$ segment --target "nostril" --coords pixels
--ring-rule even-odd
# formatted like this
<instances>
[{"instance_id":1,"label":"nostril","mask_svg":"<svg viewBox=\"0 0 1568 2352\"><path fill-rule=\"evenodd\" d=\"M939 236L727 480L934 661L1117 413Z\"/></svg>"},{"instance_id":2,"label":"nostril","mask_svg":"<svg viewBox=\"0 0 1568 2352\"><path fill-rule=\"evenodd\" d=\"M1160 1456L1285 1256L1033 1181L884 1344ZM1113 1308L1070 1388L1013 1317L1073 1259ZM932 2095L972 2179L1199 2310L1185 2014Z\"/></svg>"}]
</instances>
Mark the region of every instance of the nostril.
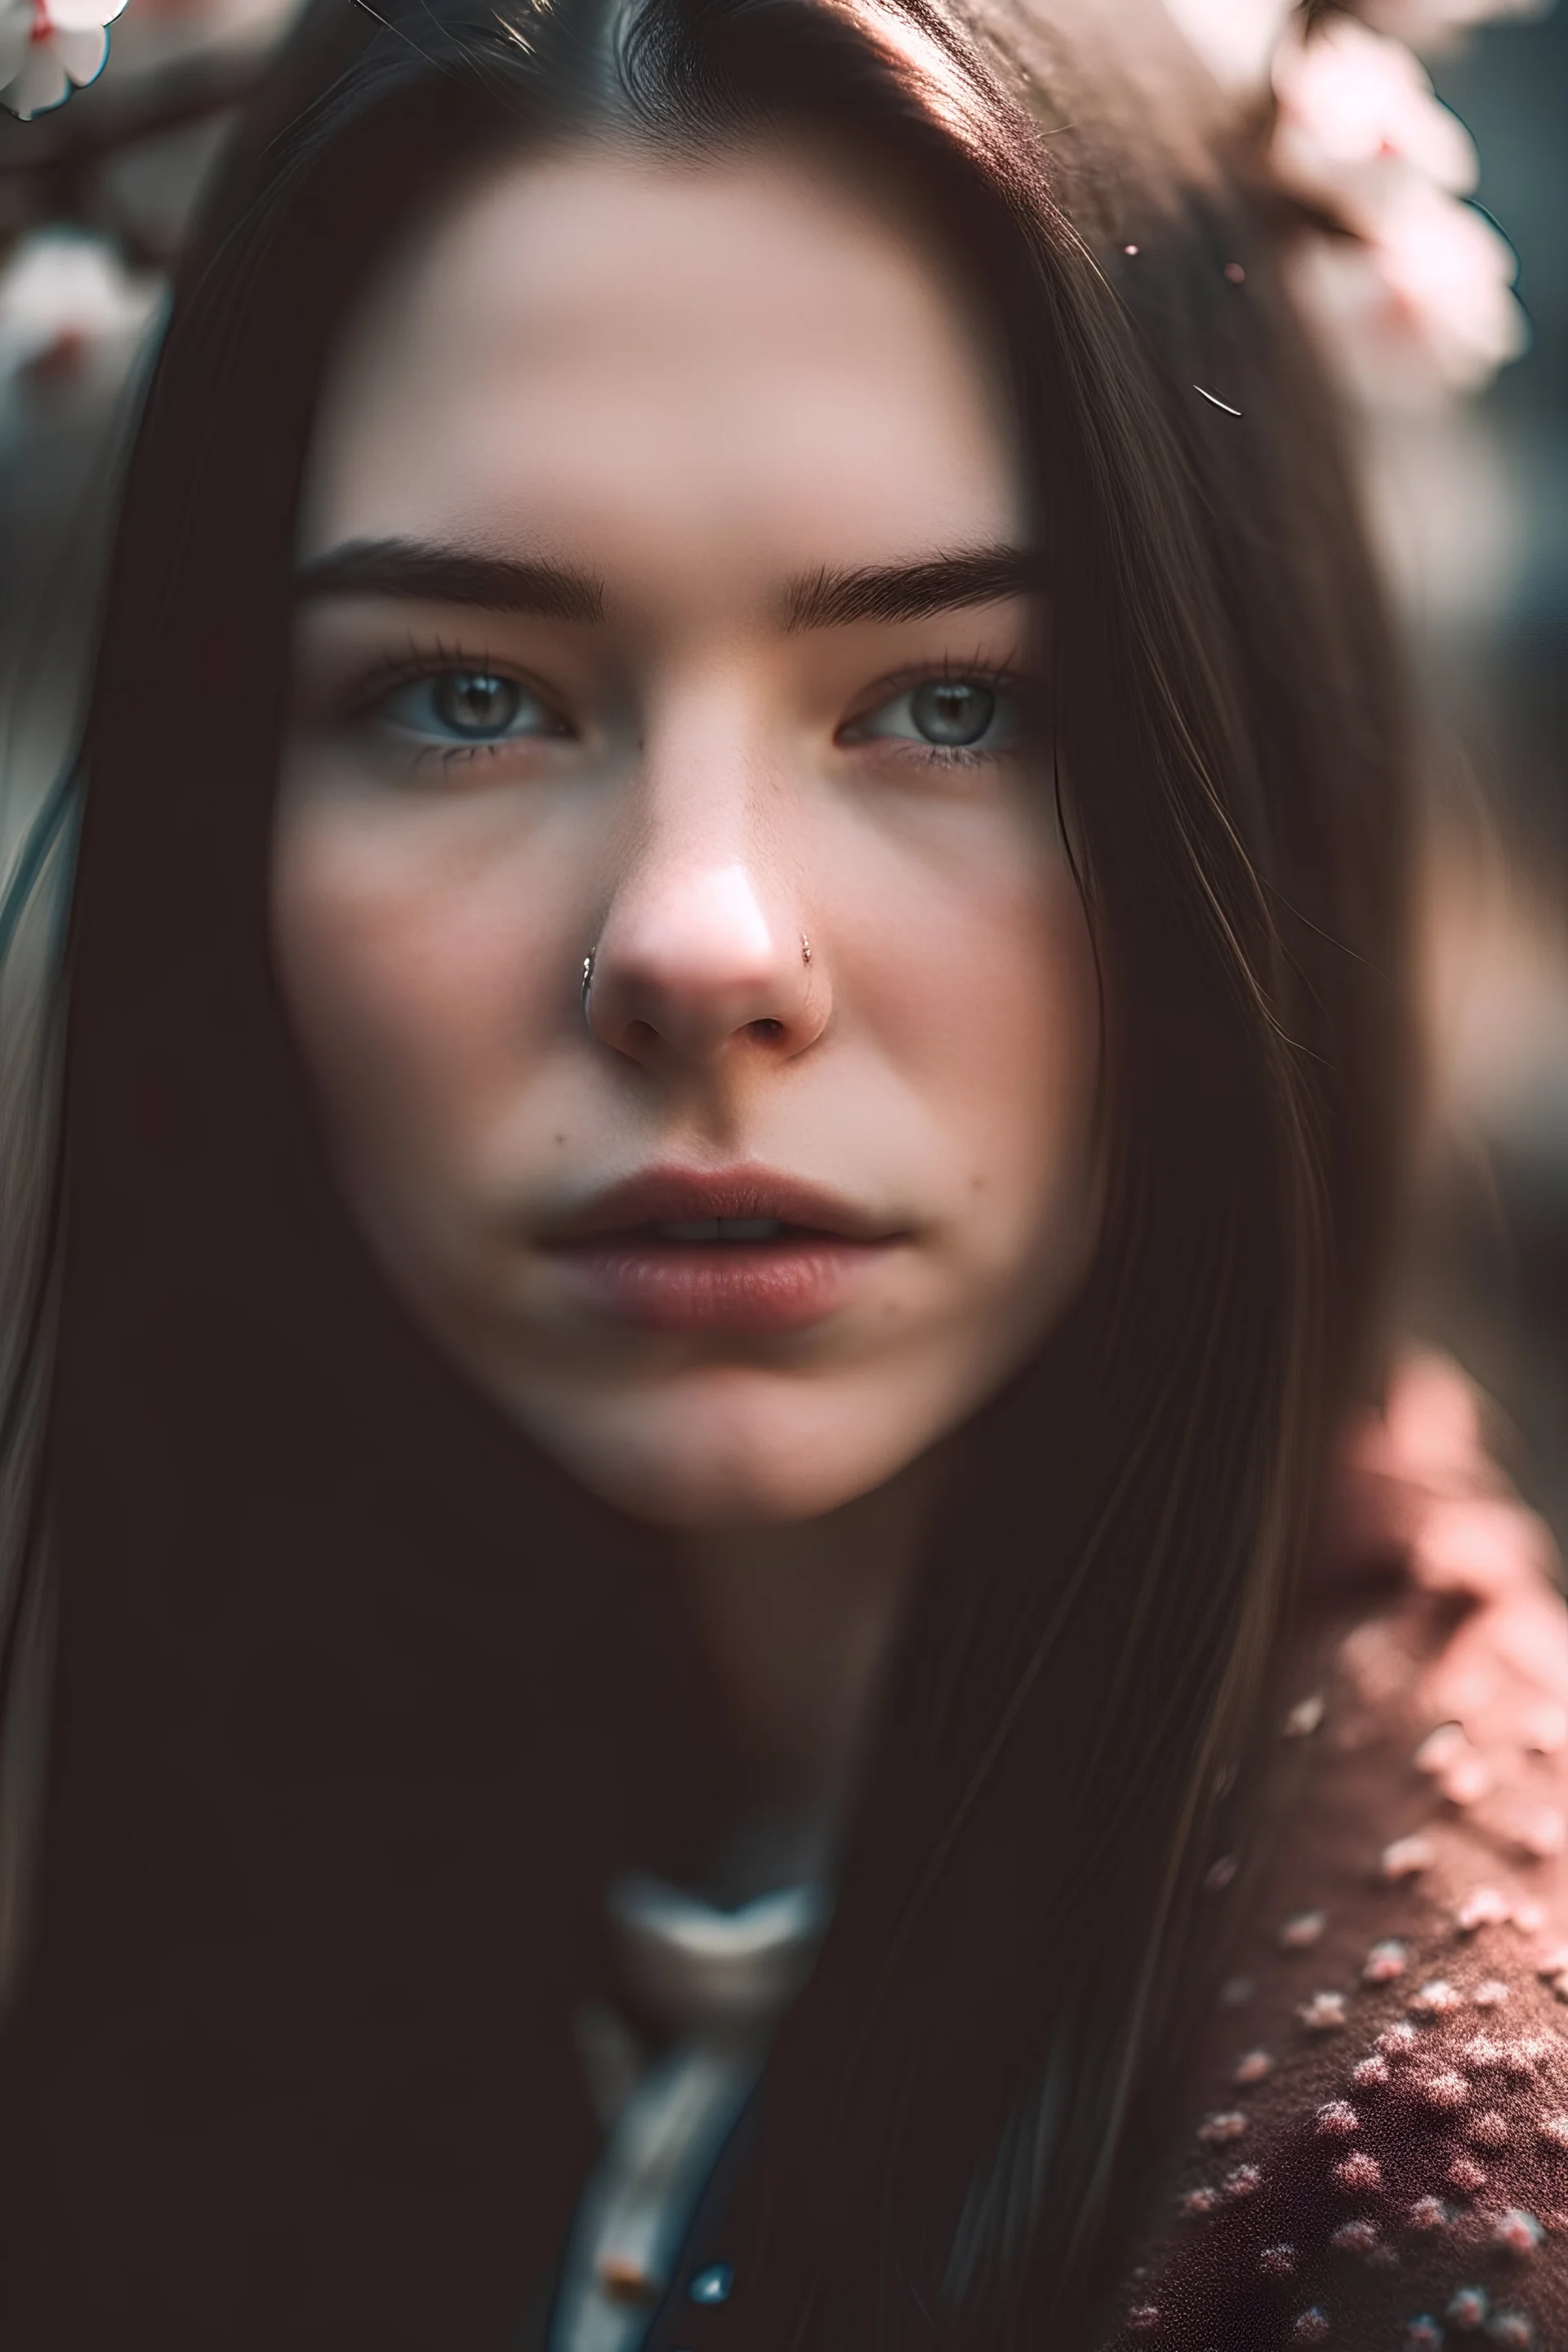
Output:
<instances>
[{"instance_id":1,"label":"nostril","mask_svg":"<svg viewBox=\"0 0 1568 2352\"><path fill-rule=\"evenodd\" d=\"M784 1023L776 1018L765 1017L752 1021L748 1026L751 1033L761 1040L770 1040L784 1034Z\"/></svg>"}]
</instances>

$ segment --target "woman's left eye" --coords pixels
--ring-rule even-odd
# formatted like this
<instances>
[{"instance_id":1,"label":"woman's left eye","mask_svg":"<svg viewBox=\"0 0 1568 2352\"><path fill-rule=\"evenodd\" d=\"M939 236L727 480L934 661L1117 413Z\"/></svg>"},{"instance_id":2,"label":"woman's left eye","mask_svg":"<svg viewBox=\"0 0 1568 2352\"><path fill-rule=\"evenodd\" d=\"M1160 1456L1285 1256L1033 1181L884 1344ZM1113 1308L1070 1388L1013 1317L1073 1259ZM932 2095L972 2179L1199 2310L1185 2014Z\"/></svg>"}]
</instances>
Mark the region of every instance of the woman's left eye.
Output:
<instances>
[{"instance_id":1,"label":"woman's left eye","mask_svg":"<svg viewBox=\"0 0 1568 2352\"><path fill-rule=\"evenodd\" d=\"M992 752L1012 748L1023 730L1015 698L1000 685L980 677L946 675L920 680L844 729L841 740L852 742L891 740L910 741L933 751Z\"/></svg>"},{"instance_id":2,"label":"woman's left eye","mask_svg":"<svg viewBox=\"0 0 1568 2352\"><path fill-rule=\"evenodd\" d=\"M517 679L486 668L449 668L409 680L386 696L380 704L380 717L403 731L448 745L482 745L531 737L559 735L567 730L539 696Z\"/></svg>"}]
</instances>

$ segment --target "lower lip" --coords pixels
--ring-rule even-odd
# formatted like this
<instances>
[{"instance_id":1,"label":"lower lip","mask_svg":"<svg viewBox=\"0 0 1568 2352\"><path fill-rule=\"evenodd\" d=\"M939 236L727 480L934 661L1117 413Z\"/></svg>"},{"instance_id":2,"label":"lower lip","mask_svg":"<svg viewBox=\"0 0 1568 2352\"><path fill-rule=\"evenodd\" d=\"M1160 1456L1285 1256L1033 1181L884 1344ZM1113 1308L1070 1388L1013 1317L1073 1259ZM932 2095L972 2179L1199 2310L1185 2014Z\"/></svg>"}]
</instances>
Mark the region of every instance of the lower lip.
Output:
<instances>
[{"instance_id":1,"label":"lower lip","mask_svg":"<svg viewBox=\"0 0 1568 2352\"><path fill-rule=\"evenodd\" d=\"M806 1328L846 1303L891 1244L819 1236L758 1244L673 1244L622 1234L569 1246L553 1253L597 1307L643 1328L770 1337Z\"/></svg>"}]
</instances>

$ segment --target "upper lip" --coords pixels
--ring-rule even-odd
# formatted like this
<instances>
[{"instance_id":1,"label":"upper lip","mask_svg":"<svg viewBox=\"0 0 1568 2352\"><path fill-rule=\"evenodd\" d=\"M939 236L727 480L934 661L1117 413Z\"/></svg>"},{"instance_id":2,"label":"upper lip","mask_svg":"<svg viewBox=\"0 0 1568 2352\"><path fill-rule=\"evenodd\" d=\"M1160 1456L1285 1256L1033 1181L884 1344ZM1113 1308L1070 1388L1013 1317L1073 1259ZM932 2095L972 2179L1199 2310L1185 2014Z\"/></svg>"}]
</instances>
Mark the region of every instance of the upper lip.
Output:
<instances>
[{"instance_id":1,"label":"upper lip","mask_svg":"<svg viewBox=\"0 0 1568 2352\"><path fill-rule=\"evenodd\" d=\"M559 1245L656 1224L684 1223L713 1218L769 1219L854 1241L867 1242L889 1239L895 1228L848 1200L820 1186L761 1168L746 1166L713 1172L655 1167L613 1185L549 1228L547 1240Z\"/></svg>"}]
</instances>

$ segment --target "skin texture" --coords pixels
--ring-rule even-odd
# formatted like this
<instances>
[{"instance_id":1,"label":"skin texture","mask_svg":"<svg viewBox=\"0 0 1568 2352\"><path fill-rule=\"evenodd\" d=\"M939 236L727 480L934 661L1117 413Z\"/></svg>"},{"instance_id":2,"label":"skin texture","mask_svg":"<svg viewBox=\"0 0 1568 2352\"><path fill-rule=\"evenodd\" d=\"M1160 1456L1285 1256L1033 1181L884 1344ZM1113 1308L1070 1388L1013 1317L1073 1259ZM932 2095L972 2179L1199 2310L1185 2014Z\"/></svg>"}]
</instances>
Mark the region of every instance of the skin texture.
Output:
<instances>
[{"instance_id":1,"label":"skin texture","mask_svg":"<svg viewBox=\"0 0 1568 2352\"><path fill-rule=\"evenodd\" d=\"M1026 485L995 370L946 272L896 208L806 158L756 153L695 163L594 150L512 169L484 183L394 260L342 336L320 415L301 522L301 562L396 537L584 572L603 590L601 618L541 617L381 593L318 594L302 604L274 856L275 961L348 1196L390 1278L430 1333L530 1436L617 1507L691 1536L705 1577L716 1530L778 1535L882 1489L965 1419L1032 1350L1079 1280L1099 1220L1097 990L1087 926L1056 825L1041 726L1046 614L1026 592L918 617L786 626L790 583L1026 541ZM829 1187L890 1234L824 1315L784 1332L649 1328L584 1295L550 1245L553 1228L605 1188L654 1166L714 1171L741 1163ZM423 672L470 670L527 682L534 731L480 748L430 740ZM921 680L981 675L999 698L990 735L962 757L933 751L910 718ZM579 1010L579 973L595 948L591 1031Z\"/></svg>"}]
</instances>

